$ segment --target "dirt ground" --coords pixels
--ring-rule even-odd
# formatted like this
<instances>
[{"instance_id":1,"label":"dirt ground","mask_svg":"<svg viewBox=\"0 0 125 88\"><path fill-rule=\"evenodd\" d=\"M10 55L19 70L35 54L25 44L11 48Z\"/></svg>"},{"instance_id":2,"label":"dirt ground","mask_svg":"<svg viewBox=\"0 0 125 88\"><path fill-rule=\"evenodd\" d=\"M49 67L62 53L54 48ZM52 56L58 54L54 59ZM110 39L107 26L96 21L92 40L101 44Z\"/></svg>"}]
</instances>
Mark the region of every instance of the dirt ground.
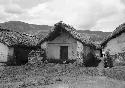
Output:
<instances>
[{"instance_id":1,"label":"dirt ground","mask_svg":"<svg viewBox=\"0 0 125 88\"><path fill-rule=\"evenodd\" d=\"M125 82L111 79L109 79L105 77L82 77L82 76L77 78L63 77L64 78L63 81L58 82L58 81L54 83L46 85L28 84L30 85L24 86L20 86L18 85L23 85L23 82L18 82L10 83L2 84L1 83L0 88L125 88Z\"/></svg>"},{"instance_id":2,"label":"dirt ground","mask_svg":"<svg viewBox=\"0 0 125 88\"><path fill-rule=\"evenodd\" d=\"M72 65L63 65L47 64L49 65L31 66L17 66L19 67L13 66L1 67L0 74L0 88L125 88L125 81L123 80L118 80L107 77L102 75L103 76L100 76L96 68L91 68L79 67Z\"/></svg>"},{"instance_id":3,"label":"dirt ground","mask_svg":"<svg viewBox=\"0 0 125 88\"><path fill-rule=\"evenodd\" d=\"M83 78L81 77L79 78L75 81L71 80L74 82L65 83L61 83L47 86L44 88L125 88L125 83L123 82L122 82L115 80L109 79L105 77L86 77L88 78L84 77ZM83 79L86 78L86 80Z\"/></svg>"}]
</instances>

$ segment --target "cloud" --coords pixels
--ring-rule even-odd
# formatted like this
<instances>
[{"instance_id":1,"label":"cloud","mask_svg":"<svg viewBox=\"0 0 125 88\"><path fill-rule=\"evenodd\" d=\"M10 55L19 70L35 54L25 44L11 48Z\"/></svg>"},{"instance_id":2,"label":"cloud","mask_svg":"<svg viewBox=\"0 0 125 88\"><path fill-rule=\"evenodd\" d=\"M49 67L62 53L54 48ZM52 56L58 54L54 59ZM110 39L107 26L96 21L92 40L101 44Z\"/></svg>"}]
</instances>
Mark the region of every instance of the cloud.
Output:
<instances>
[{"instance_id":1,"label":"cloud","mask_svg":"<svg viewBox=\"0 0 125 88\"><path fill-rule=\"evenodd\" d=\"M15 4L10 4L4 7L5 12L12 14L21 14L25 12L19 5Z\"/></svg>"},{"instance_id":2,"label":"cloud","mask_svg":"<svg viewBox=\"0 0 125 88\"><path fill-rule=\"evenodd\" d=\"M34 7L31 9L29 9L28 13L31 19L30 18L30 22L35 22L39 24L51 24L51 25L58 21L62 20L67 23L68 23L78 28L85 29L90 29L99 24L97 23L100 23L100 20L106 19L110 17L119 14L117 13L123 14L124 9L125 9L123 4L122 4L120 0L101 0L51 0L51 1L40 4L38 6ZM111 22L110 20L109 22Z\"/></svg>"},{"instance_id":3,"label":"cloud","mask_svg":"<svg viewBox=\"0 0 125 88\"><path fill-rule=\"evenodd\" d=\"M9 15L10 14L8 14L4 11L4 7L0 5L0 22L6 21L8 19Z\"/></svg>"},{"instance_id":4,"label":"cloud","mask_svg":"<svg viewBox=\"0 0 125 88\"><path fill-rule=\"evenodd\" d=\"M12 3L12 1L10 0L0 0L0 22L10 21L11 20L15 20L19 18L19 16L23 14L25 10L22 9L22 7L21 9L19 5Z\"/></svg>"},{"instance_id":5,"label":"cloud","mask_svg":"<svg viewBox=\"0 0 125 88\"><path fill-rule=\"evenodd\" d=\"M99 20L96 25L91 28L91 30L97 30L106 31L109 32L107 31L112 31L116 29L116 27L117 27L121 24L125 22L124 18L125 20L125 16L124 13L118 13L116 14L115 14L106 18Z\"/></svg>"},{"instance_id":6,"label":"cloud","mask_svg":"<svg viewBox=\"0 0 125 88\"><path fill-rule=\"evenodd\" d=\"M52 25L61 20L62 20L67 23L74 26L75 28L80 29L102 30L107 31L108 31L109 28L111 32L114 28L115 27L124 21L123 19L125 18L124 13L125 15L125 7L124 0L46 0L48 1L42 0L35 0L37 1L31 0L32 1L26 0L28 1L24 0L20 1L21 0L9 0L8 4L7 1L8 0L0 0L0 5L2 5L2 11L0 11L6 18L7 15L7 20L19 20L31 23L38 24L45 24Z\"/></svg>"},{"instance_id":7,"label":"cloud","mask_svg":"<svg viewBox=\"0 0 125 88\"><path fill-rule=\"evenodd\" d=\"M24 13L24 9L21 8L20 5L17 4L13 2L15 0L0 0L0 5L4 7L5 8L3 8L6 13L13 14L19 14Z\"/></svg>"},{"instance_id":8,"label":"cloud","mask_svg":"<svg viewBox=\"0 0 125 88\"><path fill-rule=\"evenodd\" d=\"M26 8L31 8L38 5L38 4L43 3L51 0L11 0L14 4L18 4L21 8L28 9Z\"/></svg>"}]
</instances>

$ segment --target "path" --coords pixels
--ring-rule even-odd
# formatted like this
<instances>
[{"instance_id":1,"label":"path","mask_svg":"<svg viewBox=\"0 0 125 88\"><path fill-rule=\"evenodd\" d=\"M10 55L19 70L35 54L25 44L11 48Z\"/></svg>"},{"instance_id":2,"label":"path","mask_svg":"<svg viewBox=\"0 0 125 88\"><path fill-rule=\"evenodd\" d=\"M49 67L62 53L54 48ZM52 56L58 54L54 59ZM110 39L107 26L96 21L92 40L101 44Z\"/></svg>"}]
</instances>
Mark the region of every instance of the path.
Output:
<instances>
[{"instance_id":1,"label":"path","mask_svg":"<svg viewBox=\"0 0 125 88\"><path fill-rule=\"evenodd\" d=\"M48 86L40 87L38 88L125 88L125 82L121 81L119 81L111 79L104 77L91 77L93 78L89 77L87 78L89 79L83 80L82 79L82 78L77 79L77 81L69 83L65 83L53 84Z\"/></svg>"}]
</instances>

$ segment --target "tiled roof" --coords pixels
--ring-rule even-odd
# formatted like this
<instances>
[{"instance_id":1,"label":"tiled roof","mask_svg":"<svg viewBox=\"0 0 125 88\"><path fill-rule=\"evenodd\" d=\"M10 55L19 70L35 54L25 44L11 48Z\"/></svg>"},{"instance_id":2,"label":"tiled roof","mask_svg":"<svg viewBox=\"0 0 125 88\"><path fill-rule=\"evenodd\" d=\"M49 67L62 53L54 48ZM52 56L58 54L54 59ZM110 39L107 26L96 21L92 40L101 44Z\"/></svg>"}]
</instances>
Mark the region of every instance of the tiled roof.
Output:
<instances>
[{"instance_id":1,"label":"tiled roof","mask_svg":"<svg viewBox=\"0 0 125 88\"><path fill-rule=\"evenodd\" d=\"M75 29L71 26L66 24L61 21L57 23L56 23L53 28L52 28L50 33L48 33L48 34L44 39L44 41L52 40L54 38L58 36L59 36L62 31L69 33L73 38L79 41L84 45L94 47L95 48L99 48L99 45L96 44L91 41L90 40L90 36L87 34L83 33L79 33L75 30L77 29Z\"/></svg>"},{"instance_id":2,"label":"tiled roof","mask_svg":"<svg viewBox=\"0 0 125 88\"><path fill-rule=\"evenodd\" d=\"M14 32L10 31L10 32L3 31L1 32L0 33L0 42L1 42L7 45L7 46L11 46L20 45L29 47L30 46L37 46L38 42L38 38L35 36L33 36L23 33L16 32L12 31Z\"/></svg>"},{"instance_id":3,"label":"tiled roof","mask_svg":"<svg viewBox=\"0 0 125 88\"><path fill-rule=\"evenodd\" d=\"M125 32L125 23L124 23L120 25L113 31L113 32L102 41L101 46L105 46L107 43L109 41L114 38L115 38L121 34L121 33Z\"/></svg>"}]
</instances>

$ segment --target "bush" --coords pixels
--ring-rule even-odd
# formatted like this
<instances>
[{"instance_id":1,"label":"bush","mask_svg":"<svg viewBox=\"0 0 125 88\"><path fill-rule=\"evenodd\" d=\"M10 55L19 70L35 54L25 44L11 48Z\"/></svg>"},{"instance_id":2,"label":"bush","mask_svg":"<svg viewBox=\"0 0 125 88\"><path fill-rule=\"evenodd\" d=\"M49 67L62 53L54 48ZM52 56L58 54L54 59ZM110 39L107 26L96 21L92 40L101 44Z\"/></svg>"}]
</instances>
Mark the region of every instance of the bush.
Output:
<instances>
[{"instance_id":1,"label":"bush","mask_svg":"<svg viewBox=\"0 0 125 88\"><path fill-rule=\"evenodd\" d=\"M59 59L47 59L47 62L50 63L55 63L64 64L73 63L77 60L72 60L68 59L64 61L65 60Z\"/></svg>"},{"instance_id":2,"label":"bush","mask_svg":"<svg viewBox=\"0 0 125 88\"><path fill-rule=\"evenodd\" d=\"M83 65L87 67L97 67L101 60L100 60L91 52L89 53L88 53L86 57L83 55L83 59L86 59L84 60L83 61Z\"/></svg>"}]
</instances>

